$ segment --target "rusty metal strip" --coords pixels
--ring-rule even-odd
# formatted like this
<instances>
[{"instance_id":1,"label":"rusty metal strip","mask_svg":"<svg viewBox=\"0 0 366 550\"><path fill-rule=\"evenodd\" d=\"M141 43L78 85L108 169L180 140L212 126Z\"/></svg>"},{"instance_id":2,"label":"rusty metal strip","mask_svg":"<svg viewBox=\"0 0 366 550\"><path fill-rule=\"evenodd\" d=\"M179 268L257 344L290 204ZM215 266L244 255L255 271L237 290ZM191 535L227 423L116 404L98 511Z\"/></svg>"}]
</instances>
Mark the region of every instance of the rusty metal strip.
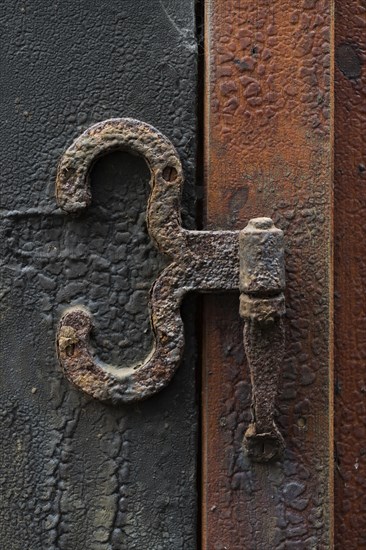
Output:
<instances>
[{"instance_id":1,"label":"rusty metal strip","mask_svg":"<svg viewBox=\"0 0 366 550\"><path fill-rule=\"evenodd\" d=\"M100 400L115 403L126 403L144 399L156 393L167 385L180 363L184 346L184 334L180 308L184 294L193 291L217 291L242 290L240 312L245 321L244 341L252 372L253 392L253 421L246 432L244 444L249 457L259 462L266 462L280 455L284 447L284 440L273 420L274 406L284 346L284 330L281 318L284 313L284 271L283 232L275 227L271 219L265 218L252 219L243 231L189 231L182 228L180 217L180 197L183 178L180 160L170 141L150 125L131 119L115 119L93 126L75 141L62 157L58 170L56 192L58 204L68 213L78 213L91 203L89 180L90 169L97 158L115 149L128 149L143 156L151 170L151 189L147 212L147 224L150 235L159 250L168 255L172 261L155 282L150 293L151 324L154 336L154 349L143 363L124 368L103 364L94 357L89 346L89 337L93 324L91 314L82 307L69 308L62 316L57 332L57 349L60 362L67 378L81 390Z\"/></svg>"},{"instance_id":2,"label":"rusty metal strip","mask_svg":"<svg viewBox=\"0 0 366 550\"><path fill-rule=\"evenodd\" d=\"M335 548L351 550L366 548L366 508L365 504L366 486L366 372L365 368L366 346L366 246L365 242L366 196L366 135L365 98L366 80L366 22L365 3L361 0L336 0L335 5L335 164L334 168L335 202L335 445Z\"/></svg>"},{"instance_id":3,"label":"rusty metal strip","mask_svg":"<svg viewBox=\"0 0 366 550\"><path fill-rule=\"evenodd\" d=\"M283 293L285 289L284 233L275 226L270 218L258 218L250 221L246 228L240 232L239 240L240 254L240 313L245 322L244 329L244 345L251 375L252 395L252 420L244 434L244 445L250 458L259 462L265 462L280 457L284 449L284 440L274 420L275 402L277 396L279 377L285 349L285 333L283 319L285 312L285 298Z\"/></svg>"},{"instance_id":4,"label":"rusty metal strip","mask_svg":"<svg viewBox=\"0 0 366 550\"><path fill-rule=\"evenodd\" d=\"M331 111L331 0L275 0L268 2L241 0L208 0L205 4L206 55L205 144L205 228L241 229L248 218L268 215L286 234L286 348L277 403L277 424L287 440L283 458L267 468L248 461L242 450L242 438L252 417L250 371L245 359L242 341L242 327L236 317L236 298L205 296L205 317L203 363L203 398L202 548L268 549L332 547L332 438L329 402L332 394L331 373L331 344L332 290L331 272L332 138L330 125Z\"/></svg>"}]
</instances>

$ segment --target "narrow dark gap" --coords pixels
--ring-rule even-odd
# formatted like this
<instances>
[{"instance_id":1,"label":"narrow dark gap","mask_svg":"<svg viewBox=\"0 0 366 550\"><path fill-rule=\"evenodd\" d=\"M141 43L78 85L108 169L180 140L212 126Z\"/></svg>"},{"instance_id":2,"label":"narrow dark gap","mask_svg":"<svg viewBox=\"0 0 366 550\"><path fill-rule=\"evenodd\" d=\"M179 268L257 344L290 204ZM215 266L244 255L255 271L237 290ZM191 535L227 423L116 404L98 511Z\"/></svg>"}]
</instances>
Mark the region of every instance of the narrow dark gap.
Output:
<instances>
[{"instance_id":1,"label":"narrow dark gap","mask_svg":"<svg viewBox=\"0 0 366 550\"><path fill-rule=\"evenodd\" d=\"M204 14L205 0L196 0L195 9L196 32L197 48L197 86L196 95L197 99L196 116L196 188L196 203L195 207L196 229L203 229L203 206L204 148L204 75L205 68L204 47ZM196 475L197 507L197 539L196 544L197 550L202 549L202 434L202 355L203 333L203 298L198 293L197 298L196 319L197 349L196 388L197 420L197 452Z\"/></svg>"},{"instance_id":2,"label":"narrow dark gap","mask_svg":"<svg viewBox=\"0 0 366 550\"><path fill-rule=\"evenodd\" d=\"M203 312L203 299L202 295L198 294L196 296L196 322L197 354L196 383L197 426L197 449L196 472L197 509L197 541L196 546L197 550L201 550L202 546L202 506L203 502L202 485L202 463L203 459L202 454L202 354L203 336L202 332Z\"/></svg>"},{"instance_id":3,"label":"narrow dark gap","mask_svg":"<svg viewBox=\"0 0 366 550\"><path fill-rule=\"evenodd\" d=\"M197 84L196 95L197 99L196 108L196 171L195 170L196 184L195 188L196 194L196 207L195 211L196 225L197 229L203 229L203 210L204 188L203 182L204 180L204 94L204 72L205 68L204 47L204 8L205 0L196 0L195 9L196 32L197 48Z\"/></svg>"}]
</instances>

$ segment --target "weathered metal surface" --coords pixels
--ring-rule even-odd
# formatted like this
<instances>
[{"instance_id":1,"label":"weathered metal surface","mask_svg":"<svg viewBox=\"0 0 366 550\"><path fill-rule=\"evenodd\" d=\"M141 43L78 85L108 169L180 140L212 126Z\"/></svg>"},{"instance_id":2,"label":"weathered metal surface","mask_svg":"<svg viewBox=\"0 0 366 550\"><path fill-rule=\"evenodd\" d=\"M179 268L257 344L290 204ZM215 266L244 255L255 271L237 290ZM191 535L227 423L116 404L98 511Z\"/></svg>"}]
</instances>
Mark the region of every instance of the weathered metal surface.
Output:
<instances>
[{"instance_id":1,"label":"weathered metal surface","mask_svg":"<svg viewBox=\"0 0 366 550\"><path fill-rule=\"evenodd\" d=\"M366 346L366 254L365 236L366 226L366 118L365 113L366 65L365 20L366 14L365 3L360 0L335 1L335 164L334 168L335 184L335 522L335 549L357 550L366 547L366 373L365 368Z\"/></svg>"},{"instance_id":2,"label":"weathered metal surface","mask_svg":"<svg viewBox=\"0 0 366 550\"><path fill-rule=\"evenodd\" d=\"M284 440L274 420L275 402L277 394L280 371L284 355L285 337L282 317L285 313L285 301L283 293L285 289L284 237L282 231L276 228L270 218L257 218L250 221L245 229L239 233L240 274L240 314L244 321L244 346L250 371L252 390L252 420L244 435L244 446L250 458L259 462L267 462L280 456L284 448Z\"/></svg>"},{"instance_id":3,"label":"weathered metal surface","mask_svg":"<svg viewBox=\"0 0 366 550\"><path fill-rule=\"evenodd\" d=\"M184 333L180 310L182 301L186 293L194 290L205 291L237 289L239 284L238 232L214 232L186 230L182 227L180 216L181 192L183 180L181 163L175 150L170 141L154 128L145 123L128 118L109 120L93 126L77 139L63 156L59 165L56 186L57 203L67 212L73 213L82 211L91 201L89 174L91 167L100 156L116 149L127 149L144 157L151 171L151 193L149 199L146 219L149 233L159 250L172 260L152 286L150 294L151 323L155 340L153 349L144 362L123 369L103 364L94 357L88 345L89 334L92 328L91 315L82 308L73 308L63 314L58 330L57 343L58 355L65 374L75 385L93 397L116 404L122 402L127 403L147 398L164 388L171 379L180 363L184 346Z\"/></svg>"},{"instance_id":4,"label":"weathered metal surface","mask_svg":"<svg viewBox=\"0 0 366 550\"><path fill-rule=\"evenodd\" d=\"M0 41L3 62L0 77L2 120L0 131L1 182L0 267L1 314L0 321L0 464L0 548L8 550L164 550L196 548L196 497L197 424L195 382L196 349L194 332L195 304L189 297L184 307L186 349L181 367L169 387L156 398L128 407L109 407L72 388L60 370L55 351L55 331L62 312L70 305L87 307L97 319L92 341L101 359L124 363L142 360L152 345L147 304L150 285L167 264L150 241L145 222L149 175L143 160L118 150L97 162L91 172L92 205L81 216L67 216L55 207L54 190L57 163L68 144L95 122L127 114L153 123L174 141L181 158L186 180L182 205L185 227L193 227L196 117L196 49L193 0L129 0L113 4L108 0L47 2L36 0L29 2L6 0L0 6L2 26Z\"/></svg>"},{"instance_id":5,"label":"weathered metal surface","mask_svg":"<svg viewBox=\"0 0 366 550\"><path fill-rule=\"evenodd\" d=\"M242 450L242 440L251 418L251 385L242 342L242 328L236 313L237 297L205 297L203 397L203 529L203 549L303 549L332 547L331 505L332 497L332 435L329 403L332 397L330 320L332 316L331 253L331 167L330 92L331 0L254 2L239 0L211 0L207 3L206 28L206 111L205 134L206 229L240 229L250 217L269 216L285 234L286 266L286 347L278 396L276 421L287 442L282 459L265 465L252 463Z\"/></svg>"},{"instance_id":6,"label":"weathered metal surface","mask_svg":"<svg viewBox=\"0 0 366 550\"><path fill-rule=\"evenodd\" d=\"M241 292L240 303L240 314L245 319L250 319L265 323L285 314L283 290L284 292L285 288L284 236L282 231L274 226L273 221L269 218L256 218L250 220L246 228L239 233L240 279L239 287Z\"/></svg>"},{"instance_id":7,"label":"weathered metal surface","mask_svg":"<svg viewBox=\"0 0 366 550\"><path fill-rule=\"evenodd\" d=\"M109 152L119 149L139 154L146 160L151 172L151 193L149 198L146 220L149 233L157 248L172 260L153 285L150 294L151 325L154 336L154 347L144 362L123 369L103 364L94 357L88 342L92 326L91 314L78 306L64 312L59 325L57 337L58 357L67 378L83 391L98 399L116 404L142 400L158 392L168 384L180 363L184 347L184 333L180 310L184 295L191 291L212 291L235 290L239 287L242 292L240 310L242 317L247 320L244 337L251 366L254 392L253 409L256 420L247 428L246 443L249 454L257 460L269 460L283 449L283 439L273 421L273 410L284 343L283 324L277 318L284 314L284 283L283 232L274 227L270 218L258 218L249 222L242 232L202 232L184 229L181 224L180 208L183 177L181 164L176 151L170 141L152 126L137 120L127 118L109 120L95 125L86 131L67 149L59 164L56 185L57 202L62 209L69 213L81 213L91 202L89 175L91 168L97 159ZM261 453L264 442L266 438L265 451ZM268 328L269 321L276 325Z\"/></svg>"},{"instance_id":8,"label":"weathered metal surface","mask_svg":"<svg viewBox=\"0 0 366 550\"><path fill-rule=\"evenodd\" d=\"M274 420L275 400L277 396L279 379L285 347L284 329L283 320L279 317L270 323L265 323L247 319L244 326L244 345L251 376L252 394L252 419L244 435L244 447L249 457L258 462L267 462L281 457L285 446L284 440Z\"/></svg>"}]
</instances>

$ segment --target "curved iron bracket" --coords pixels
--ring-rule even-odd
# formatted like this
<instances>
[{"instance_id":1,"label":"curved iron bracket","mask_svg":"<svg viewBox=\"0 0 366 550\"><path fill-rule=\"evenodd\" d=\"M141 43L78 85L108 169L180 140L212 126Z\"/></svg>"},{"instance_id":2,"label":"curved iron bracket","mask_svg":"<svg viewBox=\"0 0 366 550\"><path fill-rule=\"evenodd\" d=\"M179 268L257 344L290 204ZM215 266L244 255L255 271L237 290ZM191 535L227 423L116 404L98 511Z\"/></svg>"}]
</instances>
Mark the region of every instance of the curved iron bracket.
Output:
<instances>
[{"instance_id":1,"label":"curved iron bracket","mask_svg":"<svg viewBox=\"0 0 366 550\"><path fill-rule=\"evenodd\" d=\"M187 292L194 291L204 292L237 290L239 286L239 231L194 231L184 229L181 224L180 203L183 180L182 166L176 150L168 139L150 125L130 118L108 120L93 126L81 135L65 152L58 167L56 190L57 202L62 209L70 213L80 212L91 203L89 175L94 162L103 155L117 149L127 150L139 154L146 160L151 172L150 193L147 210L147 224L149 233L157 248L171 259L170 263L153 284L150 293L150 305L151 321L154 337L154 346L152 352L142 363L123 369L102 363L93 356L89 347L89 335L92 328L92 316L84 307L75 307L67 309L60 320L57 335L57 350L60 363L67 378L80 389L98 399L116 404L133 402L144 399L158 392L168 384L179 365L184 347L184 335L180 309L182 299ZM261 344L262 340L257 328L257 308L244 309L245 299L242 298L241 312L245 320L246 329L246 349L252 371L253 389L257 371L269 356ZM270 421L258 424L257 430L267 429L273 418L274 399L262 414L270 416ZM275 381L272 385L277 387L277 373L280 363L280 351L276 354ZM260 419L260 410L258 395L254 390L256 417ZM262 358L258 369L251 349ZM241 256L241 271L245 270L245 251ZM283 302L279 305L274 298L272 308L280 307L282 316ZM243 296L251 296L246 287L242 285ZM264 371L270 376L274 361ZM261 295L260 300L263 305L265 297ZM264 217L268 224L273 222Z\"/></svg>"}]
</instances>

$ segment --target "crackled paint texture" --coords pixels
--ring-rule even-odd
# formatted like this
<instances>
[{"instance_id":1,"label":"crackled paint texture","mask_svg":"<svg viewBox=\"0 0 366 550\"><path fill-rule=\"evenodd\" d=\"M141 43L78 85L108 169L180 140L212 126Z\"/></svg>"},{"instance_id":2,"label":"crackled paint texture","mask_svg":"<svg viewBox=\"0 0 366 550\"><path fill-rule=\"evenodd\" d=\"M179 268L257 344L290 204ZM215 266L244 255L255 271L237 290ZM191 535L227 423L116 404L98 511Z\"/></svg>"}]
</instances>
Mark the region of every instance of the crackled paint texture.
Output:
<instances>
[{"instance_id":1,"label":"crackled paint texture","mask_svg":"<svg viewBox=\"0 0 366 550\"><path fill-rule=\"evenodd\" d=\"M89 172L96 160L110 151L127 149L142 156L148 165L151 173L151 190L146 211L146 225L148 233L158 250L169 258L170 262L154 282L149 293L149 308L154 341L151 351L142 363L131 363L122 369L111 365L101 363L89 348L89 335L93 326L93 318L86 309L75 306L67 309L61 318L57 338L57 353L65 375L78 387L95 398L115 404L136 402L147 398L162 390L171 380L182 359L184 348L184 326L181 315L181 305L186 294L195 291L205 292L237 289L239 285L239 232L227 231L200 231L184 229L181 222L181 196L183 184L182 166L177 152L169 140L153 127L141 121L129 118L113 118L92 126L73 143L64 154L58 168L56 187L57 202L63 210L69 213L83 212L92 200ZM256 280L266 281L263 261L258 261ZM263 258L269 260L270 256L264 252L270 236L280 232L274 228L268 234L266 245L261 245ZM272 226L272 220L261 220L267 229L261 232L267 235L268 223ZM246 232L251 236L255 228L249 223Z\"/></svg>"},{"instance_id":2,"label":"crackled paint texture","mask_svg":"<svg viewBox=\"0 0 366 550\"><path fill-rule=\"evenodd\" d=\"M207 98L205 124L206 228L240 229L251 217L268 216L285 232L286 258L286 349L277 404L277 421L286 445L283 458L270 466L252 465L242 450L242 437L251 420L249 372L245 362L236 297L206 298L205 361L203 381L203 547L208 550L223 550L227 548L300 550L331 547L330 504L331 461L332 457L329 423L330 326L331 302L330 291L331 205L330 60L330 0L256 0L210 0L206 16L206 88Z\"/></svg>"},{"instance_id":3,"label":"crackled paint texture","mask_svg":"<svg viewBox=\"0 0 366 550\"><path fill-rule=\"evenodd\" d=\"M365 367L366 345L366 258L365 238L366 224L366 65L366 4L360 0L336 0L335 49L335 352L335 547L340 550L344 548L355 550L366 547L366 373Z\"/></svg>"},{"instance_id":4,"label":"crackled paint texture","mask_svg":"<svg viewBox=\"0 0 366 550\"><path fill-rule=\"evenodd\" d=\"M1 8L2 31L1 38L2 65L0 87L2 101L1 150L1 310L0 487L0 547L9 550L108 550L196 548L196 496L195 475L196 447L194 303L182 308L186 322L186 354L182 366L169 387L155 398L131 407L108 407L74 389L64 377L58 365L54 345L57 322L66 305L85 304L95 316L94 344L102 360L118 363L141 360L152 346L147 309L148 288L166 263L150 242L145 225L145 210L149 192L147 168L142 160L119 151L99 161L92 174L93 205L77 219L66 215L56 208L54 190L57 163L65 149L80 133L94 123L111 117L132 116L156 125L172 140L181 157L186 181L183 216L186 226L192 227L194 194L196 47L194 32L194 1L188 0L135 1L112 4L108 1L52 2L3 1Z\"/></svg>"}]
</instances>

